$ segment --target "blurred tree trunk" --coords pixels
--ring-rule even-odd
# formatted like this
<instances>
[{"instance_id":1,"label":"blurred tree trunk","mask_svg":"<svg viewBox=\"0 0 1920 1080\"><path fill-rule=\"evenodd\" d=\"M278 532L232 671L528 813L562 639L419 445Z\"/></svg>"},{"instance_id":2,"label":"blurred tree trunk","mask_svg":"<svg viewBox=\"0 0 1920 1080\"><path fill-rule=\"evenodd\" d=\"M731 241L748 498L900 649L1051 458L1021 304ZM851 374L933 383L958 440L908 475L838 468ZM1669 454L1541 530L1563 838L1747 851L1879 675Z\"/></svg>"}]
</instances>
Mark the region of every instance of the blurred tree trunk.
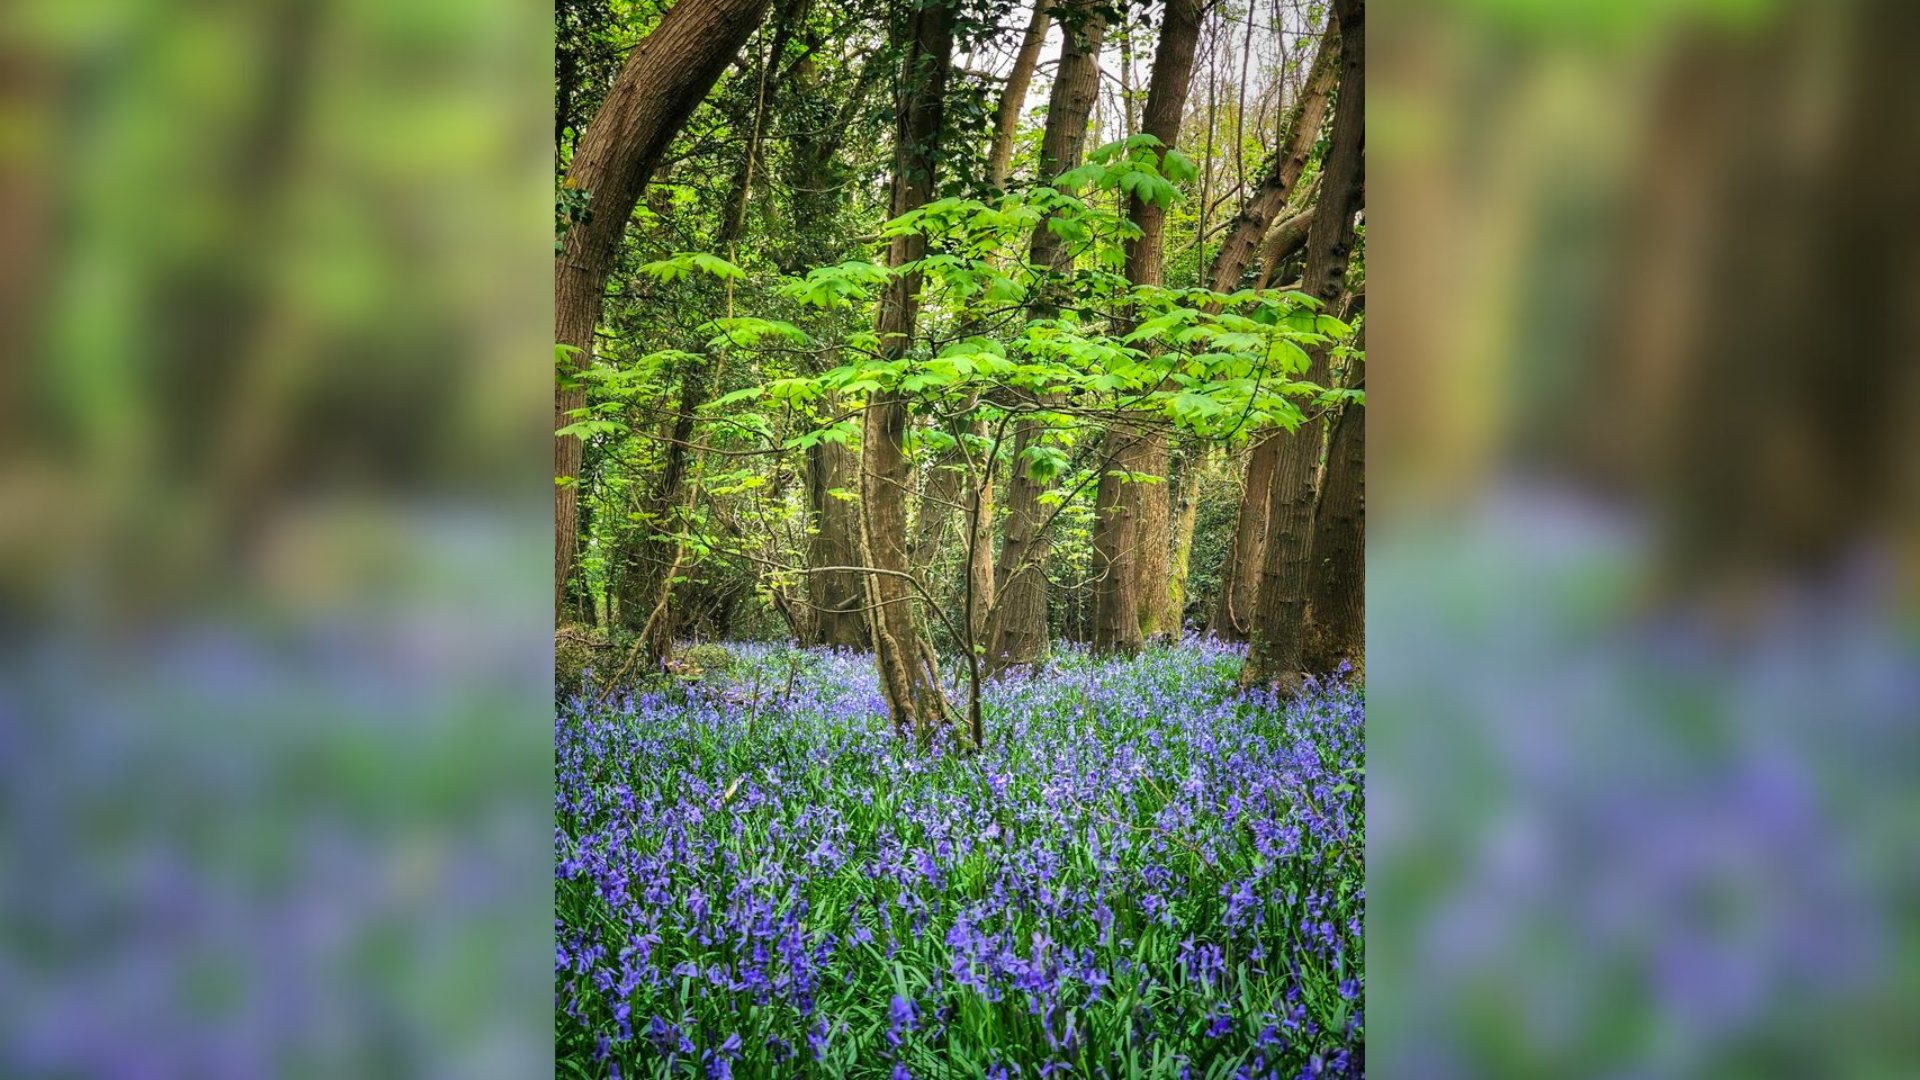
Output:
<instances>
[{"instance_id":1,"label":"blurred tree trunk","mask_svg":"<svg viewBox=\"0 0 1920 1080\"><path fill-rule=\"evenodd\" d=\"M1352 664L1354 679L1364 679L1365 618L1365 415L1363 405L1348 403L1332 423L1325 470L1316 505L1307 590L1306 670L1319 676L1335 672L1343 660ZM1346 381L1349 387L1359 387L1365 382L1358 366ZM1364 326L1353 347L1364 350Z\"/></svg>"},{"instance_id":2,"label":"blurred tree trunk","mask_svg":"<svg viewBox=\"0 0 1920 1080\"><path fill-rule=\"evenodd\" d=\"M861 463L861 518L868 563L876 572L866 574L869 623L881 683L896 731L925 737L946 718L936 670L931 669L932 652L917 628L905 509L912 494L911 461L903 446L909 423L907 399L896 390L875 392L866 404ZM936 0L915 12L901 77L901 97L896 120L894 175L890 214L896 217L928 203L933 198L956 11L951 0ZM918 273L893 277L880 300L875 332L885 355L895 357L906 351L913 335L920 282ZM888 251L888 266L896 268L925 256L926 240L916 234L894 237Z\"/></svg>"},{"instance_id":3,"label":"blurred tree trunk","mask_svg":"<svg viewBox=\"0 0 1920 1080\"><path fill-rule=\"evenodd\" d=\"M1304 617L1315 495L1314 474L1324 445L1325 425L1310 417L1293 433L1280 435L1280 458L1268 491L1266 536L1250 651L1241 681L1270 684L1289 696L1299 688L1305 663ZM1342 0L1335 9L1342 33L1340 85L1330 144L1322 165L1322 186L1308 240L1303 289L1332 310L1345 292L1345 276L1354 234L1353 218L1362 203L1364 175L1365 69L1364 0ZM1330 345L1311 346L1306 380L1326 386L1330 378Z\"/></svg>"},{"instance_id":4,"label":"blurred tree trunk","mask_svg":"<svg viewBox=\"0 0 1920 1080\"><path fill-rule=\"evenodd\" d=\"M1097 484L1094 541L1095 616L1094 649L1101 652L1136 653L1145 640L1178 633L1178 620L1166 626L1169 571L1168 443L1163 431L1149 429L1123 437L1111 447L1112 465L1104 471ZM1170 149L1178 145L1186 107L1202 12L1201 0L1167 0L1142 119L1142 131ZM1159 205L1134 197L1129 202L1129 218L1142 234L1126 243L1126 276L1132 284L1154 286L1162 284L1166 213Z\"/></svg>"},{"instance_id":5,"label":"blurred tree trunk","mask_svg":"<svg viewBox=\"0 0 1920 1080\"><path fill-rule=\"evenodd\" d=\"M591 193L587 220L570 228L555 264L555 341L576 350L559 364L561 377L556 379L554 429L571 424L569 413L585 405L585 389L566 376L586 369L591 363L594 333L603 308L605 286L633 209L670 144L760 22L769 0L679 0L662 16L658 25L629 55L622 70L576 148L567 185ZM577 528L577 482L583 446L577 437L555 435L555 617L563 616Z\"/></svg>"},{"instance_id":6,"label":"blurred tree trunk","mask_svg":"<svg viewBox=\"0 0 1920 1080\"><path fill-rule=\"evenodd\" d=\"M1047 12L1048 0L1035 0L1035 8L1009 74L998 106L995 131L988 157L988 185L1004 192L1011 173L1013 150L1020 116L1024 108L1032 77L1045 41L1050 20Z\"/></svg>"},{"instance_id":7,"label":"blurred tree trunk","mask_svg":"<svg viewBox=\"0 0 1920 1080\"><path fill-rule=\"evenodd\" d=\"M1051 482L1033 479L1028 454L1046 432L1045 424L1022 418L1015 425L1013 466L1007 487L1005 534L995 572L995 605L988 625L987 658L990 671L1033 662L1045 654L1048 644L1046 563L1050 547L1049 522L1052 511L1041 500ZM1047 180L1079 166L1099 83L1099 56L1105 27L1091 0L1074 0L1063 9L1063 43L1049 102L1041 154L1041 177ZM1034 230L1029 256L1033 265L1063 272L1070 268L1072 254L1044 222ZM1057 303L1050 289L1037 290L1030 313L1035 319L1053 318Z\"/></svg>"}]
</instances>

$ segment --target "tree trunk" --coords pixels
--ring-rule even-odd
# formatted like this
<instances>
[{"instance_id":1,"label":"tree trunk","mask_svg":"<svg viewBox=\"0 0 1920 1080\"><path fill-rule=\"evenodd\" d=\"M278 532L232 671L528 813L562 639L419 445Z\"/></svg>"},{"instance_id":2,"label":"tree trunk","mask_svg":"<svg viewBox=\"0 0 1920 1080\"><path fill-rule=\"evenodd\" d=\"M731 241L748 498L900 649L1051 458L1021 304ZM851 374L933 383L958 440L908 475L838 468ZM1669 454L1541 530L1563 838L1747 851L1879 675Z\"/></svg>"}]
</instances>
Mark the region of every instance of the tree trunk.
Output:
<instances>
[{"instance_id":1,"label":"tree trunk","mask_svg":"<svg viewBox=\"0 0 1920 1080\"><path fill-rule=\"evenodd\" d=\"M1279 284L1281 267L1305 246L1314 209L1310 206L1291 217L1274 226L1261 251L1261 266L1258 288L1265 289Z\"/></svg>"},{"instance_id":2,"label":"tree trunk","mask_svg":"<svg viewBox=\"0 0 1920 1080\"><path fill-rule=\"evenodd\" d=\"M1230 226L1208 274L1209 287L1220 292L1234 292L1276 215L1284 208L1307 163L1325 117L1328 97L1338 71L1337 4L1319 45L1304 91L1285 119L1283 139L1253 193L1246 200Z\"/></svg>"},{"instance_id":3,"label":"tree trunk","mask_svg":"<svg viewBox=\"0 0 1920 1080\"><path fill-rule=\"evenodd\" d=\"M1010 666L1030 664L1044 656L1048 646L1046 562L1050 547L1050 509L1040 501L1049 484L1032 478L1025 455L1047 431L1044 424L1025 418L1015 424L1014 464L1007 488L1005 536L996 570L996 603L987 627L988 668L996 673ZM1099 82L1099 57L1105 26L1090 0L1075 0L1066 7L1061 54L1050 95L1041 155L1041 179L1048 180L1079 165ZM1069 267L1072 254L1044 222L1034 232L1028 260L1035 266L1062 272ZM1052 318L1058 299L1044 289L1036 294L1030 314L1035 318Z\"/></svg>"},{"instance_id":4,"label":"tree trunk","mask_svg":"<svg viewBox=\"0 0 1920 1080\"><path fill-rule=\"evenodd\" d=\"M1160 621L1170 638L1177 640L1184 631L1184 618L1190 573L1191 551L1197 520L1200 483L1206 469L1209 450L1205 443L1187 447L1180 474L1177 508L1171 531L1170 566L1164 606Z\"/></svg>"},{"instance_id":5,"label":"tree trunk","mask_svg":"<svg viewBox=\"0 0 1920 1080\"><path fill-rule=\"evenodd\" d=\"M859 488L857 456L847 446L823 440L807 449L807 494L813 532L809 540L807 557L810 568L861 565L857 493ZM869 647L864 589L858 573L830 570L807 573L806 586L814 644L862 649Z\"/></svg>"},{"instance_id":6,"label":"tree trunk","mask_svg":"<svg viewBox=\"0 0 1920 1080\"><path fill-rule=\"evenodd\" d=\"M670 144L760 21L769 0L679 0L662 16L658 25L631 53L596 116L577 144L568 185L591 193L588 219L570 229L555 265L555 342L576 349L563 365L578 373L591 363L594 331L603 308L605 286L630 214ZM572 567L577 519L577 480L583 447L577 437L555 435L555 595L556 615L561 614ZM569 425L571 412L584 406L585 390L569 378L556 379L554 429Z\"/></svg>"},{"instance_id":7,"label":"tree trunk","mask_svg":"<svg viewBox=\"0 0 1920 1080\"><path fill-rule=\"evenodd\" d=\"M985 643L988 616L995 602L993 531L995 487L994 461L982 460L975 466L979 471L970 497L975 501L967 508L969 606L967 612L969 631L975 643ZM984 422L979 431L984 435Z\"/></svg>"},{"instance_id":8,"label":"tree trunk","mask_svg":"<svg viewBox=\"0 0 1920 1080\"><path fill-rule=\"evenodd\" d=\"M876 391L867 401L862 449L861 516L869 564L877 572L866 575L870 628L881 683L896 731L925 738L945 717L937 674L928 662L932 655L917 627L905 509L911 496L911 460L904 448L909 420L906 396L896 390ZM948 0L937 0L915 13L901 79L902 97L897 113L893 190L890 211L894 218L927 204L933 197L946 85L951 63L955 9ZM890 358L904 353L912 340L920 283L918 274L902 274L891 280L880 301L875 331L883 351ZM887 265L896 268L925 256L925 238L905 234L891 240Z\"/></svg>"},{"instance_id":9,"label":"tree trunk","mask_svg":"<svg viewBox=\"0 0 1920 1080\"><path fill-rule=\"evenodd\" d=\"M1291 434L1281 436L1281 455L1268 494L1267 531L1250 653L1241 680L1247 684L1270 683L1287 695L1299 689L1305 664L1304 615L1314 512L1314 474L1324 443L1324 424L1310 418ZM1342 296L1353 235L1353 217L1362 202L1361 191L1364 177L1365 57L1364 0L1344 0L1335 8L1342 32L1340 89L1330 144L1322 168L1323 182L1307 245L1303 289L1331 309ZM1329 379L1330 347L1322 345L1310 348L1307 380L1325 386Z\"/></svg>"},{"instance_id":10,"label":"tree trunk","mask_svg":"<svg viewBox=\"0 0 1920 1080\"><path fill-rule=\"evenodd\" d=\"M1114 449L1114 465L1101 476L1096 493L1094 564L1096 618L1094 644L1096 651L1137 653L1144 640L1178 634L1178 619L1166 626L1169 579L1169 537L1168 446L1164 433L1152 429L1124 438ZM1167 0L1141 125L1143 133L1158 138L1165 148L1177 147L1184 118L1202 13L1201 0ZM1159 204L1131 198L1128 216L1142 234L1126 244L1126 275L1132 285L1162 285L1166 214Z\"/></svg>"},{"instance_id":11,"label":"tree trunk","mask_svg":"<svg viewBox=\"0 0 1920 1080\"><path fill-rule=\"evenodd\" d=\"M639 622L629 622L629 628L647 632L643 658L649 671L667 656L679 632L684 604L671 601L676 565L682 558L680 541L660 536L662 531L682 532L690 506L685 487L694 465L693 446L697 412L718 390L724 367L724 354L703 349L683 373L676 411L666 431L662 449L663 464L650 493L634 548L633 614ZM776 16L772 40L761 62L745 150L732 176L723 205L723 215L713 247L731 258L742 235L765 128L772 75L789 41L804 0L788 0ZM731 311L731 285L726 308Z\"/></svg>"},{"instance_id":12,"label":"tree trunk","mask_svg":"<svg viewBox=\"0 0 1920 1080\"><path fill-rule=\"evenodd\" d=\"M1325 470L1315 510L1307 592L1306 670L1317 675L1332 674L1344 660L1352 666L1354 680L1364 679L1365 643L1365 413L1363 405L1348 403L1332 424ZM1348 386L1362 385L1357 373L1348 379ZM1364 349L1364 326L1354 347Z\"/></svg>"},{"instance_id":13,"label":"tree trunk","mask_svg":"<svg viewBox=\"0 0 1920 1080\"><path fill-rule=\"evenodd\" d=\"M1047 12L1048 0L1035 0L1035 9L1008 76L998 108L995 131L988 158L988 183L994 189L1004 191L1010 178L1014 143L1033 73L1044 44L1050 20Z\"/></svg>"},{"instance_id":14,"label":"tree trunk","mask_svg":"<svg viewBox=\"0 0 1920 1080\"><path fill-rule=\"evenodd\" d=\"M1247 641L1250 633L1266 536L1267 496L1279 458L1281 432L1270 432L1261 436L1249 452L1233 532L1222 568L1220 592L1207 627L1207 634L1226 640Z\"/></svg>"}]
</instances>

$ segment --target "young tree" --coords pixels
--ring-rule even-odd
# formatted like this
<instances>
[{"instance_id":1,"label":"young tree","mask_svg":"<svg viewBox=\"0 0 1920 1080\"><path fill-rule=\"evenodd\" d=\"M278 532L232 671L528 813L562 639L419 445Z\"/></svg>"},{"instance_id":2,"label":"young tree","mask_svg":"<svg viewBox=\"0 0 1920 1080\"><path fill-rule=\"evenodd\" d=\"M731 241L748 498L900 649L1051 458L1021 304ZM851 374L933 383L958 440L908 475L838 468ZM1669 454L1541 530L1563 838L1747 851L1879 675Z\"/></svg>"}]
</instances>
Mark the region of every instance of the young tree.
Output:
<instances>
[{"instance_id":1,"label":"young tree","mask_svg":"<svg viewBox=\"0 0 1920 1080\"><path fill-rule=\"evenodd\" d=\"M988 661L991 671L1033 662L1045 654L1048 644L1046 561L1051 541L1048 526L1053 510L1046 502L1048 482L1033 475L1032 453L1047 432L1045 423L1027 417L1015 426L1013 466L1007 487L1005 535L995 573L995 607L988 623ZM1063 41L1051 91L1041 153L1041 176L1048 181L1079 166L1099 83L1099 58L1105 23L1091 0L1071 0L1061 12ZM1034 266L1062 275L1071 267L1072 251L1045 222L1034 230L1029 259ZM1055 314L1056 287L1044 285L1035 291L1030 315L1044 319Z\"/></svg>"},{"instance_id":2,"label":"young tree","mask_svg":"<svg viewBox=\"0 0 1920 1080\"><path fill-rule=\"evenodd\" d=\"M1168 621L1169 561L1168 448L1165 435L1155 427L1138 432L1110 431L1111 466L1101 475L1096 495L1096 526L1094 539L1095 617L1095 650L1136 653L1145 638L1178 632L1178 614ZM1143 116L1142 133L1160 141L1162 172L1179 141L1202 16L1201 0L1167 0ZM1135 194L1130 198L1129 219L1141 233L1127 244L1125 271L1131 285L1162 285L1166 213L1164 206Z\"/></svg>"},{"instance_id":3,"label":"young tree","mask_svg":"<svg viewBox=\"0 0 1920 1080\"><path fill-rule=\"evenodd\" d=\"M555 264L555 338L560 346L555 396L555 618L564 618L566 583L571 573L576 536L582 441L574 434L557 434L585 404L585 388L576 376L589 367L606 285L629 218L668 147L761 20L769 0L678 0L632 52L575 151L566 187L589 193L588 216L568 231Z\"/></svg>"},{"instance_id":4,"label":"young tree","mask_svg":"<svg viewBox=\"0 0 1920 1080\"><path fill-rule=\"evenodd\" d=\"M1244 683L1271 683L1287 694L1299 689L1305 665L1304 616L1314 505L1314 473L1324 445L1324 426L1310 419L1280 440L1280 455L1268 493L1266 538L1250 653L1241 677ZM1340 0L1335 9L1341 30L1341 73L1330 145L1322 165L1322 186L1308 240L1303 291L1328 306L1341 299L1354 233L1354 216L1362 203L1364 175L1364 116L1365 43L1364 0ZM1310 349L1307 382L1327 385L1331 346L1319 345Z\"/></svg>"},{"instance_id":5,"label":"young tree","mask_svg":"<svg viewBox=\"0 0 1920 1080\"><path fill-rule=\"evenodd\" d=\"M993 189L1006 190L1011 172L1014 142L1019 120L1024 108L1031 80L1044 44L1050 22L1048 11L1049 0L1034 0L1034 10L1010 71L997 109L995 131L988 155L987 182Z\"/></svg>"}]
</instances>

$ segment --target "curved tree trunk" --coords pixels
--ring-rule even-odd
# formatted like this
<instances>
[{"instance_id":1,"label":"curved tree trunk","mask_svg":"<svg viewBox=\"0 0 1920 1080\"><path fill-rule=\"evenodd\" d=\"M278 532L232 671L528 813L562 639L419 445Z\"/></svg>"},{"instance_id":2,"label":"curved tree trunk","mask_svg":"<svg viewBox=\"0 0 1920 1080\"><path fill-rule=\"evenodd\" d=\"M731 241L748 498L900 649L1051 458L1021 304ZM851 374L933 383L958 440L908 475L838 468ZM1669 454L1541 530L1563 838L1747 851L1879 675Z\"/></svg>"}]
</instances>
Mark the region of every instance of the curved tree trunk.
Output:
<instances>
[{"instance_id":1,"label":"curved tree trunk","mask_svg":"<svg viewBox=\"0 0 1920 1080\"><path fill-rule=\"evenodd\" d=\"M591 361L594 331L603 309L605 286L631 213L670 144L763 17L769 0L679 0L662 16L658 25L629 55L617 80L576 148L567 185L591 193L588 219L569 230L555 265L555 341L574 349L562 374L585 370ZM583 448L577 437L555 435L555 615L562 614L573 558L577 520L577 480ZM584 405L585 389L564 376L556 380L554 429L568 426L570 413Z\"/></svg>"},{"instance_id":2,"label":"curved tree trunk","mask_svg":"<svg viewBox=\"0 0 1920 1080\"><path fill-rule=\"evenodd\" d=\"M1279 273L1284 264L1305 246L1314 209L1310 206L1274 226L1261 251L1261 267L1258 287L1264 289L1280 284Z\"/></svg>"},{"instance_id":3,"label":"curved tree trunk","mask_svg":"<svg viewBox=\"0 0 1920 1080\"><path fill-rule=\"evenodd\" d=\"M1242 674L1243 683L1270 683L1288 695L1298 690L1305 665L1304 616L1314 509L1314 474L1324 443L1324 424L1309 419L1292 434L1281 436L1281 457L1268 493L1267 532L1250 653ZM1364 174L1365 66L1364 0L1344 0L1335 8L1342 32L1341 80L1331 143L1322 167L1323 182L1308 240L1303 290L1332 308L1344 293L1346 269L1354 233L1353 218L1361 204ZM1329 381L1330 347L1312 346L1306 380L1324 385Z\"/></svg>"},{"instance_id":4,"label":"curved tree trunk","mask_svg":"<svg viewBox=\"0 0 1920 1080\"><path fill-rule=\"evenodd\" d=\"M1007 487L1005 536L996 569L995 605L988 624L987 657L990 672L1035 662L1047 652L1048 638L1046 563L1050 548L1050 509L1040 501L1050 484L1031 477L1026 454L1046 433L1045 425L1027 418L1015 424L1014 463ZM1098 59L1105 27L1090 0L1075 0L1066 7L1062 50L1050 95L1041 156L1041 176L1048 179L1079 166L1099 83ZM1072 254L1044 222L1034 231L1028 259L1035 265L1063 271L1070 266ZM1053 296L1036 295L1031 313L1034 318L1051 318L1056 310Z\"/></svg>"},{"instance_id":5,"label":"curved tree trunk","mask_svg":"<svg viewBox=\"0 0 1920 1080\"><path fill-rule=\"evenodd\" d=\"M1169 540L1168 445L1163 431L1151 430L1122 436L1113 449L1113 465L1103 472L1097 487L1093 566L1096 591L1094 649L1131 654L1138 651L1144 640L1178 633L1178 620L1165 626L1169 575ZM1201 0L1167 0L1143 116L1142 131L1159 139L1166 148L1177 147L1185 112L1202 13ZM1136 198L1130 200L1129 217L1142 234L1126 244L1126 276L1133 285L1162 284L1166 213L1159 205Z\"/></svg>"},{"instance_id":6,"label":"curved tree trunk","mask_svg":"<svg viewBox=\"0 0 1920 1080\"><path fill-rule=\"evenodd\" d=\"M868 563L877 572L866 574L870 632L882 686L896 731L925 737L945 718L937 671L930 670L932 653L916 626L912 563L908 557L906 507L912 494L911 461L904 446L909 420L907 400L899 391L881 391L870 396L865 411L861 464L861 518ZM891 214L896 217L926 204L933 197L956 10L950 0L937 0L915 12L901 81L902 99L897 111L894 175ZM875 331L884 353L894 357L905 351L913 336L920 280L916 273L893 277L880 301ZM905 234L894 238L888 250L888 265L896 268L925 256L925 238Z\"/></svg>"}]
</instances>

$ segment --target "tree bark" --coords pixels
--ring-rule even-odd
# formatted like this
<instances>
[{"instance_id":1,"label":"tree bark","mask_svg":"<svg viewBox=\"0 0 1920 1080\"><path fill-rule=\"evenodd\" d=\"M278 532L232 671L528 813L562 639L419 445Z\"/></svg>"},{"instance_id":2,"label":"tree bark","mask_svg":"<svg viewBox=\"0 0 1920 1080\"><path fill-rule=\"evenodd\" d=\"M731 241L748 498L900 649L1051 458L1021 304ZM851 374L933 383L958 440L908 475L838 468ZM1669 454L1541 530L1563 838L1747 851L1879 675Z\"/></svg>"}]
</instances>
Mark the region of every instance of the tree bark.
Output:
<instances>
[{"instance_id":1,"label":"tree bark","mask_svg":"<svg viewBox=\"0 0 1920 1080\"><path fill-rule=\"evenodd\" d=\"M1187 447L1180 474L1177 508L1171 531L1170 567L1163 611L1160 622L1171 639L1178 639L1184 630L1184 617L1190 573L1192 543L1197 521L1200 483L1206 468L1209 450L1205 443Z\"/></svg>"},{"instance_id":2,"label":"tree bark","mask_svg":"<svg viewBox=\"0 0 1920 1080\"><path fill-rule=\"evenodd\" d=\"M1266 683L1291 696L1303 681L1306 592L1313 528L1314 474L1324 443L1324 424L1309 418L1292 434L1281 436L1281 455L1268 494L1266 549L1263 554L1251 648L1241 679L1246 684ZM1322 186L1308 240L1303 289L1331 309L1342 296L1353 236L1353 217L1361 203L1364 178L1365 62L1364 0L1344 0L1335 7L1342 34L1340 87L1330 146L1322 165ZM1331 348L1323 345L1310 348L1307 381L1327 385Z\"/></svg>"},{"instance_id":3,"label":"tree bark","mask_svg":"<svg viewBox=\"0 0 1920 1080\"><path fill-rule=\"evenodd\" d=\"M1113 466L1102 474L1096 492L1096 522L1094 539L1095 619L1094 649L1103 652L1136 653L1145 640L1178 633L1178 620L1166 625L1169 578L1169 538L1168 445L1163 431L1152 429L1124 438L1115 448ZM1157 137L1166 149L1177 147L1184 118L1202 13L1201 0L1167 0L1142 120L1142 132ZM1154 286L1162 284L1166 218L1163 207L1134 197L1129 204L1129 219L1142 233L1126 245L1126 275L1131 284Z\"/></svg>"},{"instance_id":4,"label":"tree bark","mask_svg":"<svg viewBox=\"0 0 1920 1080\"><path fill-rule=\"evenodd\" d=\"M1351 665L1354 680L1365 679L1365 413L1363 405L1349 402L1332 424L1325 470L1315 510L1307 592L1305 669L1318 676L1334 673L1343 661ZM1350 387L1363 384L1356 371L1347 381ZM1364 349L1364 326L1357 337L1354 347Z\"/></svg>"},{"instance_id":5,"label":"tree bark","mask_svg":"<svg viewBox=\"0 0 1920 1080\"><path fill-rule=\"evenodd\" d=\"M995 131L988 158L988 184L996 190L1006 190L1011 171L1014 142L1034 71L1045 40L1050 21L1047 11L1049 0L1035 0L1034 11L1010 71L998 106Z\"/></svg>"},{"instance_id":6,"label":"tree bark","mask_svg":"<svg viewBox=\"0 0 1920 1080\"><path fill-rule=\"evenodd\" d=\"M1224 640L1247 641L1250 633L1266 536L1267 496L1279 458L1281 433L1276 431L1262 434L1249 451L1233 532L1222 568L1220 591L1207 627L1207 634Z\"/></svg>"},{"instance_id":7,"label":"tree bark","mask_svg":"<svg viewBox=\"0 0 1920 1080\"><path fill-rule=\"evenodd\" d=\"M1015 424L1014 464L1007 487L1005 536L995 571L996 604L988 623L988 667L993 672L1037 661L1047 652L1048 640L1046 561L1050 550L1049 508L1040 501L1050 483L1033 479L1025 455L1045 435L1045 425L1024 417ZM1099 82L1098 59L1105 27L1091 0L1074 0L1064 8L1062 51L1050 93L1041 156L1041 177L1048 180L1079 165ZM1029 254L1031 264L1059 273L1069 268L1073 254L1043 221L1034 231ZM1040 287L1029 311L1033 318L1052 318L1058 300L1050 287Z\"/></svg>"},{"instance_id":8,"label":"tree bark","mask_svg":"<svg viewBox=\"0 0 1920 1080\"><path fill-rule=\"evenodd\" d=\"M859 463L854 451L847 446L822 440L807 450L807 495L812 527L807 556L810 567L852 566L861 564L858 515ZM869 647L864 589L860 577L853 572L832 570L807 573L806 586L814 644L860 649ZM833 493L837 491L847 495L847 499Z\"/></svg>"},{"instance_id":9,"label":"tree bark","mask_svg":"<svg viewBox=\"0 0 1920 1080\"><path fill-rule=\"evenodd\" d=\"M937 675L928 662L932 655L916 625L905 510L911 495L911 460L904 447L910 417L905 396L895 389L871 394L865 408L861 476L861 516L870 567L882 572L867 574L869 626L881 683L896 731L925 738L946 717ZM949 0L938 0L915 13L901 79L902 97L897 113L891 215L896 217L928 203L933 197L956 10ZM921 279L916 273L893 277L880 300L875 332L886 356L904 354L912 339ZM926 239L914 234L894 237L888 251L888 266L896 268L925 256Z\"/></svg>"},{"instance_id":10,"label":"tree bark","mask_svg":"<svg viewBox=\"0 0 1920 1080\"><path fill-rule=\"evenodd\" d=\"M1279 273L1282 266L1305 246L1314 210L1309 207L1275 225L1262 248L1258 288L1265 289L1279 284Z\"/></svg>"},{"instance_id":11,"label":"tree bark","mask_svg":"<svg viewBox=\"0 0 1920 1080\"><path fill-rule=\"evenodd\" d=\"M1275 217L1284 208L1307 163L1325 117L1328 98L1339 69L1338 4L1330 16L1301 97L1286 116L1282 143L1274 154L1253 193L1246 200L1230 226L1206 278L1211 289L1221 292L1234 292Z\"/></svg>"},{"instance_id":12,"label":"tree bark","mask_svg":"<svg viewBox=\"0 0 1920 1080\"><path fill-rule=\"evenodd\" d=\"M769 0L679 0L662 16L658 25L629 55L618 78L576 148L568 185L591 193L588 219L569 230L555 265L555 341L575 349L566 363L576 373L591 364L594 331L603 309L605 285L633 209L669 145L762 19ZM577 521L577 480L583 447L577 437L555 435L555 616L563 614L567 580L571 573ZM556 379L554 429L570 424L570 413L584 405L586 391L571 379Z\"/></svg>"}]
</instances>

